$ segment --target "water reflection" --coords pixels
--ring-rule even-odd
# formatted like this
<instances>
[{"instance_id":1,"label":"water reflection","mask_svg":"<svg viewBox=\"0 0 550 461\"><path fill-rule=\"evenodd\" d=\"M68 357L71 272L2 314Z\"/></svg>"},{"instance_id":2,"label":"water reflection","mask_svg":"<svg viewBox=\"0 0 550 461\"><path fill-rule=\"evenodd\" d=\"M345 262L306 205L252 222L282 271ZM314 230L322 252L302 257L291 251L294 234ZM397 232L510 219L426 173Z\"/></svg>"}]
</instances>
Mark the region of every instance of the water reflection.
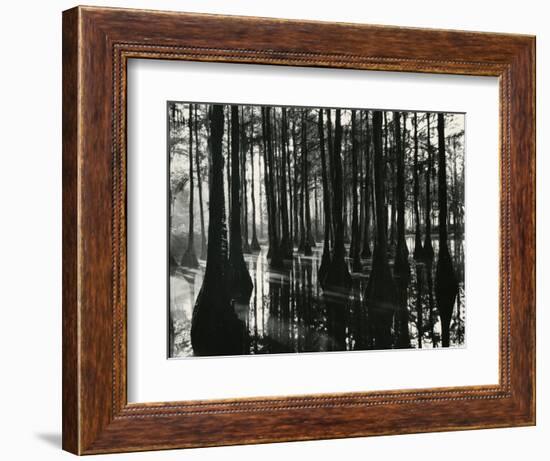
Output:
<instances>
[{"instance_id":1,"label":"water reflection","mask_svg":"<svg viewBox=\"0 0 550 461\"><path fill-rule=\"evenodd\" d=\"M324 292L319 286L317 275L322 253L321 245L316 245L310 258L296 253L293 260L287 263L283 270L270 270L266 257L267 247L263 245L260 253L245 255L245 259L254 283L254 287L249 304L233 306L249 330L249 354L364 350L380 348L374 339L376 326L365 305L364 295L370 271L371 259L363 259L363 273L353 273L353 281L351 289L345 292ZM433 243L435 255L433 263L416 262L410 257L410 275L402 293L402 307L394 317L390 330L389 344L394 347L428 348L441 347L441 327L434 294L435 266L437 261L438 241L434 238ZM201 259L199 269L181 268L170 276L170 356L175 357L193 356L190 339L190 329L193 306L201 286L206 262ZM450 239L448 244L459 282L459 294L453 310L450 341L451 347L463 345L465 338L464 268L464 252L462 239ZM414 236L407 236L408 249L414 247Z\"/></svg>"}]
</instances>

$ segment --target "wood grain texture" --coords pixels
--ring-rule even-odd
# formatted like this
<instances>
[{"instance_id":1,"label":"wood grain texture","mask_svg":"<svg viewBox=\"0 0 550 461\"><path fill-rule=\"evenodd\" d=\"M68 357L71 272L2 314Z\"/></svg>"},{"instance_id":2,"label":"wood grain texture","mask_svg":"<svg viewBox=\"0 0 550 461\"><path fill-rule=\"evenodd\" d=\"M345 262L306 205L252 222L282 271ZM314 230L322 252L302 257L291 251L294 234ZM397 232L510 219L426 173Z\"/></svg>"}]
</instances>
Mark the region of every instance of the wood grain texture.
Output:
<instances>
[{"instance_id":1,"label":"wood grain texture","mask_svg":"<svg viewBox=\"0 0 550 461\"><path fill-rule=\"evenodd\" d=\"M526 36L329 23L85 7L65 11L63 17L63 448L79 454L314 439L527 425L535 423L535 38ZM400 391L208 401L127 404L126 393L126 62L133 58L186 60L498 76L500 80L501 249L500 306L500 381L498 385Z\"/></svg>"},{"instance_id":2,"label":"wood grain texture","mask_svg":"<svg viewBox=\"0 0 550 461\"><path fill-rule=\"evenodd\" d=\"M72 452L79 452L78 434L79 422L78 404L79 392L78 372L79 368L78 355L78 264L77 234L78 210L77 196L78 158L78 60L78 10L71 10L63 16L62 80L63 90L62 140L62 191L62 237L63 241L62 252L62 328L63 332L62 343L62 393L63 409L62 428L63 448Z\"/></svg>"}]
</instances>

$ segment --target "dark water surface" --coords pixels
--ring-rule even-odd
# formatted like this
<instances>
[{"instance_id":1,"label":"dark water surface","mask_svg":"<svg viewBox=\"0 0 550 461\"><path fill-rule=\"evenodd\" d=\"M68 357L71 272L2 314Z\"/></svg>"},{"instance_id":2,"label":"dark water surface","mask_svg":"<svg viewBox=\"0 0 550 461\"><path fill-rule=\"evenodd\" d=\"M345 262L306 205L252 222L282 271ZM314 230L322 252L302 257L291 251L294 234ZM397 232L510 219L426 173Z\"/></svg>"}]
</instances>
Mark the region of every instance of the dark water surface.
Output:
<instances>
[{"instance_id":1,"label":"dark water surface","mask_svg":"<svg viewBox=\"0 0 550 461\"><path fill-rule=\"evenodd\" d=\"M266 257L267 247L263 245L260 253L244 255L254 284L254 289L249 304L234 306L241 319L247 324L250 337L250 354L364 350L373 348L367 309L363 298L372 262L370 258L363 260L363 273L352 273L353 281L352 286L348 293L327 295L318 284L317 274L323 248L320 243L313 250L312 257L306 257L296 252L293 260L288 262L283 270L270 270ZM410 278L407 290L408 326L411 348L426 348L441 347L441 327L434 294L438 241L436 237L432 241L435 254L431 268L422 262L417 263L410 257ZM170 278L170 320L174 333L170 350L173 357L188 357L193 355L190 339L191 316L195 301L201 287L206 262L200 259L200 269L179 268ZM463 346L465 338L464 251L462 238L455 240L451 238L448 243L459 284L459 295L455 303L451 325L450 340L451 347ZM414 247L414 236L407 236L407 245L410 250Z\"/></svg>"}]
</instances>

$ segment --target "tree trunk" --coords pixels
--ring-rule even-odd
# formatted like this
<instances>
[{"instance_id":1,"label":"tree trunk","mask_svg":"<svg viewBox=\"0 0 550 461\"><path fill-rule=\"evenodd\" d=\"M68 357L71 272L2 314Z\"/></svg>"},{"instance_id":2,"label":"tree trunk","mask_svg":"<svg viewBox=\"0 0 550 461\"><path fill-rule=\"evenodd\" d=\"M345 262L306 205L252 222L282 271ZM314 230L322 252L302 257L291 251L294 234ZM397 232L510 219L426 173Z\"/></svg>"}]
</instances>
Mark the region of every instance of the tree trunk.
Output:
<instances>
[{"instance_id":1,"label":"tree trunk","mask_svg":"<svg viewBox=\"0 0 550 461\"><path fill-rule=\"evenodd\" d=\"M169 194L170 211L169 220L169 233L168 238L170 247L171 247L172 243L173 216L175 208L175 198L172 193L171 189L170 187ZM179 266L179 265L173 253L171 248L170 249L169 266L170 274L174 273Z\"/></svg>"},{"instance_id":2,"label":"tree trunk","mask_svg":"<svg viewBox=\"0 0 550 461\"><path fill-rule=\"evenodd\" d=\"M303 109L301 115L301 126L300 141L301 139L300 148L300 172L299 177L300 185L299 208L299 224L300 228L299 239L299 244L298 248L299 252L304 253L307 239L306 239L305 216L304 197L305 193L304 182L304 173L303 162L304 158L303 125Z\"/></svg>"},{"instance_id":3,"label":"tree trunk","mask_svg":"<svg viewBox=\"0 0 550 461\"><path fill-rule=\"evenodd\" d=\"M421 227L419 207L419 186L418 163L418 119L416 111L414 114L414 155L413 178L414 183L413 185L415 228L415 238L414 259L417 260L421 259L423 252L421 236Z\"/></svg>"},{"instance_id":4,"label":"tree trunk","mask_svg":"<svg viewBox=\"0 0 550 461\"><path fill-rule=\"evenodd\" d=\"M210 143L211 167L209 186L210 192L207 258L206 268L202 286L193 309L191 328L191 342L195 356L230 355L246 353L248 347L248 333L244 324L237 316L231 304L231 300L227 290L227 240L225 223L222 143L224 127L223 105L213 105L209 112L210 126Z\"/></svg>"},{"instance_id":5,"label":"tree trunk","mask_svg":"<svg viewBox=\"0 0 550 461\"><path fill-rule=\"evenodd\" d=\"M256 222L256 208L255 185L255 178L254 145L254 107L251 106L249 143L250 147L251 176L251 187L252 209L252 237L250 247L253 252L259 252L261 249L258 239L257 235ZM261 206L260 211L261 213Z\"/></svg>"},{"instance_id":6,"label":"tree trunk","mask_svg":"<svg viewBox=\"0 0 550 461\"><path fill-rule=\"evenodd\" d=\"M298 165L298 155L296 126L295 117L293 117L292 127L293 161L293 189L294 193L293 200L294 220L293 225L294 232L293 237L294 246L300 246L300 229L299 196L300 196L298 184L298 174L300 169ZM293 116L295 111L293 110Z\"/></svg>"},{"instance_id":7,"label":"tree trunk","mask_svg":"<svg viewBox=\"0 0 550 461\"><path fill-rule=\"evenodd\" d=\"M240 149L241 187L242 194L241 209L241 220L242 242L242 252L249 255L251 252L248 235L248 184L246 172L246 154L248 137L246 137L245 128L244 107L241 107L241 120L239 129Z\"/></svg>"},{"instance_id":8,"label":"tree trunk","mask_svg":"<svg viewBox=\"0 0 550 461\"><path fill-rule=\"evenodd\" d=\"M363 258L362 253L365 223L365 218L364 214L365 210L364 205L365 178L364 155L365 146L364 127L364 117L365 111L359 110L358 129L358 173L359 177L358 182L358 197L359 231L360 249L359 247L360 258Z\"/></svg>"},{"instance_id":9,"label":"tree trunk","mask_svg":"<svg viewBox=\"0 0 550 461\"><path fill-rule=\"evenodd\" d=\"M316 243L319 237L319 218L318 195L318 176L317 171L313 178L313 189L314 197L313 195L314 207L314 215L313 236L314 244Z\"/></svg>"},{"instance_id":10,"label":"tree trunk","mask_svg":"<svg viewBox=\"0 0 550 461\"><path fill-rule=\"evenodd\" d=\"M307 109L302 109L301 120L301 136L302 170L302 200L304 227L304 232L303 236L304 240L303 245L303 251L305 256L312 256L312 249L311 222L309 194L308 157L307 134Z\"/></svg>"},{"instance_id":11,"label":"tree trunk","mask_svg":"<svg viewBox=\"0 0 550 461\"><path fill-rule=\"evenodd\" d=\"M387 112L384 112L385 140L386 166L388 162L390 166L389 171L390 175L388 182L389 191L388 200L390 207L390 219L389 226L390 230L389 237L389 248L388 250L391 257L394 257L396 248L396 183L395 160L395 136L393 137L391 149L389 146L389 138L390 134L389 129L389 125L387 119Z\"/></svg>"},{"instance_id":12,"label":"tree trunk","mask_svg":"<svg viewBox=\"0 0 550 461\"><path fill-rule=\"evenodd\" d=\"M323 113L323 109L319 109L318 126L322 172L323 197L324 219L324 236L323 251L321 261L318 272L318 279L322 287L324 288L324 282L330 261L330 218L331 214L330 207L330 194L328 182L327 167L325 148Z\"/></svg>"},{"instance_id":13,"label":"tree trunk","mask_svg":"<svg viewBox=\"0 0 550 461\"><path fill-rule=\"evenodd\" d=\"M291 237L289 231L289 216L288 209L287 186L286 182L287 176L286 170L288 153L287 150L288 141L287 120L287 111L286 107L282 107L281 139L281 154L282 152L280 179L281 184L280 191L280 200L281 222L282 230L281 237L280 250L283 258L288 259L292 259L293 250L293 246L291 242Z\"/></svg>"},{"instance_id":14,"label":"tree trunk","mask_svg":"<svg viewBox=\"0 0 550 461\"><path fill-rule=\"evenodd\" d=\"M438 113L438 148L439 152L438 171L439 234L439 248L435 282L435 293L442 326L442 343L443 347L449 347L450 343L450 326L455 302L458 292L458 284L448 247L447 222L447 197L446 164L445 143L444 126L445 122L443 113Z\"/></svg>"},{"instance_id":15,"label":"tree trunk","mask_svg":"<svg viewBox=\"0 0 550 461\"><path fill-rule=\"evenodd\" d=\"M359 272L362 270L362 266L360 256L360 237L359 218L358 213L359 203L357 191L358 183L358 148L359 150L357 135L356 111L352 110L351 124L352 158L352 212L351 241L351 246L352 272Z\"/></svg>"},{"instance_id":16,"label":"tree trunk","mask_svg":"<svg viewBox=\"0 0 550 461\"><path fill-rule=\"evenodd\" d=\"M286 180L288 181L288 197L289 229L289 246L292 252L294 252L294 209L293 205L294 201L294 196L295 192L293 186L291 162L290 147L289 134L290 128L287 116L287 122L285 126L286 133L286 158L287 176Z\"/></svg>"},{"instance_id":17,"label":"tree trunk","mask_svg":"<svg viewBox=\"0 0 550 461\"><path fill-rule=\"evenodd\" d=\"M259 187L259 208L260 230L260 239L265 239L264 222L264 215L263 202L262 198L263 196L265 201L265 176L264 179L264 183L260 182ZM265 169L265 142L262 141L263 151L264 171ZM259 158L262 156L259 152ZM259 169L261 170L260 164ZM267 211L267 204L266 209ZM263 195L262 193L263 190Z\"/></svg>"},{"instance_id":18,"label":"tree trunk","mask_svg":"<svg viewBox=\"0 0 550 461\"><path fill-rule=\"evenodd\" d=\"M371 203L370 185L372 176L371 173L371 139L369 125L369 113L366 111L366 134L365 157L365 166L366 168L364 176L364 213L365 219L363 239L363 247L361 255L364 258L368 258L372 256L370 245L370 234L369 230L370 226L370 201Z\"/></svg>"},{"instance_id":19,"label":"tree trunk","mask_svg":"<svg viewBox=\"0 0 550 461\"><path fill-rule=\"evenodd\" d=\"M326 109L327 120L328 156L328 170L331 174L329 184L330 192L334 193L333 192L332 187L332 176L334 169L333 164L334 150L333 133L332 120L331 116L332 110L330 109ZM332 213L330 219L330 227L331 247L334 248L334 237L336 224L335 217Z\"/></svg>"},{"instance_id":20,"label":"tree trunk","mask_svg":"<svg viewBox=\"0 0 550 461\"><path fill-rule=\"evenodd\" d=\"M455 139L453 142L453 198L454 238L457 239L462 236L463 232L463 227L461 222L460 203L462 202L462 198L460 192L464 185L462 181L462 187L459 187L458 171L457 166L457 143Z\"/></svg>"},{"instance_id":21,"label":"tree trunk","mask_svg":"<svg viewBox=\"0 0 550 461\"><path fill-rule=\"evenodd\" d=\"M266 203L267 218L268 246L267 259L271 258L271 254L273 251L275 244L273 240L274 238L272 230L272 225L269 223L272 221L271 212L271 208L272 206L269 194L270 186L270 182L268 153L267 130L267 112L269 108L265 107L261 107L262 123L262 136L263 154L264 176L264 195Z\"/></svg>"},{"instance_id":22,"label":"tree trunk","mask_svg":"<svg viewBox=\"0 0 550 461\"><path fill-rule=\"evenodd\" d=\"M422 275L423 271L423 267L418 263L415 265L416 277L416 322L418 343L418 347L420 350L423 346L423 336L424 332L423 319L423 303L422 299L423 291Z\"/></svg>"},{"instance_id":23,"label":"tree trunk","mask_svg":"<svg viewBox=\"0 0 550 461\"><path fill-rule=\"evenodd\" d=\"M276 267L282 267L283 261L280 253L279 236L279 228L277 216L277 210L275 196L274 164L273 155L273 146L271 122L271 108L268 106L262 108L264 116L263 119L263 127L266 150L265 151L267 161L264 160L265 171L264 169L266 188L266 197L268 205L268 230L270 243L269 247L268 256L271 266Z\"/></svg>"},{"instance_id":24,"label":"tree trunk","mask_svg":"<svg viewBox=\"0 0 550 461\"><path fill-rule=\"evenodd\" d=\"M404 157L405 153L403 147L401 136L400 118L401 112L393 112L394 125L395 147L395 157L397 170L396 185L396 213L397 245L395 263L395 268L398 273L406 275L407 279L409 274L408 251L405 236L405 172ZM404 117L404 124L406 119Z\"/></svg>"},{"instance_id":25,"label":"tree trunk","mask_svg":"<svg viewBox=\"0 0 550 461\"><path fill-rule=\"evenodd\" d=\"M388 144L387 112L383 112L384 127L383 132L384 141L383 156L383 172L385 192L384 211L384 221L386 228L386 236L388 237L389 233L390 223L389 214L390 216L390 209L389 202L391 198L391 183L392 179L388 174L388 163L390 159Z\"/></svg>"},{"instance_id":26,"label":"tree trunk","mask_svg":"<svg viewBox=\"0 0 550 461\"><path fill-rule=\"evenodd\" d=\"M231 169L231 134L230 117L230 113L228 108L227 115L227 147L226 151L227 155L226 154L227 163L226 161L227 179L227 203L228 203L227 207L228 215L231 216L231 177L230 173Z\"/></svg>"},{"instance_id":27,"label":"tree trunk","mask_svg":"<svg viewBox=\"0 0 550 461\"><path fill-rule=\"evenodd\" d=\"M248 303L253 289L253 284L244 259L242 248L241 221L241 208L239 152L240 148L239 131L239 113L238 106L232 104L231 109L231 161L232 169L231 173L232 181L231 187L232 209L232 213L230 219L230 227L231 231L230 236L229 269L228 279L231 298L240 303Z\"/></svg>"},{"instance_id":28,"label":"tree trunk","mask_svg":"<svg viewBox=\"0 0 550 461\"><path fill-rule=\"evenodd\" d=\"M324 285L328 291L341 291L349 289L351 285L351 278L345 258L344 233L343 200L343 180L341 151L342 147L342 135L341 114L340 109L336 109L335 130L334 140L332 180L333 198L333 213L335 225L334 246L330 264L324 281Z\"/></svg>"},{"instance_id":29,"label":"tree trunk","mask_svg":"<svg viewBox=\"0 0 550 461\"><path fill-rule=\"evenodd\" d=\"M194 125L195 137L195 158L197 174L199 197L200 214L201 226L201 252L200 259L206 259L207 246L206 245L206 238L204 216L202 189L201 169L199 151L198 126L198 122L197 105L195 105L194 117L195 127Z\"/></svg>"},{"instance_id":30,"label":"tree trunk","mask_svg":"<svg viewBox=\"0 0 550 461\"><path fill-rule=\"evenodd\" d=\"M182 258L181 264L191 268L195 268L199 266L198 260L196 256L194 245L194 190L193 167L193 109L191 104L189 104L189 117L188 121L189 131L189 183L190 187L189 200L189 221L188 244L187 248Z\"/></svg>"},{"instance_id":31,"label":"tree trunk","mask_svg":"<svg viewBox=\"0 0 550 461\"><path fill-rule=\"evenodd\" d=\"M401 137L400 116L400 112L393 112L394 124L395 152L397 171L396 189L397 233L397 242L395 259L394 264L394 275L396 278L399 300L399 318L397 347L404 348L410 348L410 339L408 327L408 320L409 312L407 302L407 291L410 274L410 269L408 259L408 250L405 237L405 207L404 148ZM405 116L403 122L404 126L406 122Z\"/></svg>"},{"instance_id":32,"label":"tree trunk","mask_svg":"<svg viewBox=\"0 0 550 461\"><path fill-rule=\"evenodd\" d=\"M344 146L343 151L343 158L342 162L343 180L342 188L343 192L343 219L344 239L344 243L351 244L351 239L349 227L348 222L348 182L349 174L347 166L347 161L350 157L349 152L349 144L348 140L349 134L349 129L343 129L343 141Z\"/></svg>"},{"instance_id":33,"label":"tree trunk","mask_svg":"<svg viewBox=\"0 0 550 461\"><path fill-rule=\"evenodd\" d=\"M384 161L382 151L382 111L373 111L372 121L374 153L374 183L376 238L374 247L372 268L366 288L365 295L370 319L372 319L374 347L378 349L386 349L392 346L392 339L391 328L396 308L395 287L388 260L387 251L387 227L385 219L385 192Z\"/></svg>"},{"instance_id":34,"label":"tree trunk","mask_svg":"<svg viewBox=\"0 0 550 461\"><path fill-rule=\"evenodd\" d=\"M431 176L433 167L432 162L431 134L430 121L430 113L426 113L427 123L427 159L426 182L426 220L425 239L423 248L424 258L427 261L433 261L434 253L431 237L431 206L432 208L431 199Z\"/></svg>"},{"instance_id":35,"label":"tree trunk","mask_svg":"<svg viewBox=\"0 0 550 461\"><path fill-rule=\"evenodd\" d=\"M272 155L270 173L272 176L271 182L273 189L273 199L278 236L278 247L282 258L281 245L282 230L281 223L281 209L280 204L281 200L280 193L281 189L280 184L280 162L279 145L277 115L277 109L273 108L271 112L271 125Z\"/></svg>"},{"instance_id":36,"label":"tree trunk","mask_svg":"<svg viewBox=\"0 0 550 461\"><path fill-rule=\"evenodd\" d=\"M168 228L169 228L168 236L169 252L169 268L170 274L173 274L179 266L179 264L174 255L171 248L172 242L173 222L173 218L175 207L176 194L170 184L169 186L169 204L170 208ZM172 129L178 123L178 115L179 111L176 110L176 106L173 102L170 106L169 118L170 116L170 133ZM174 154L170 145L168 149L169 161L169 171L171 171L171 165L173 160Z\"/></svg>"}]
</instances>

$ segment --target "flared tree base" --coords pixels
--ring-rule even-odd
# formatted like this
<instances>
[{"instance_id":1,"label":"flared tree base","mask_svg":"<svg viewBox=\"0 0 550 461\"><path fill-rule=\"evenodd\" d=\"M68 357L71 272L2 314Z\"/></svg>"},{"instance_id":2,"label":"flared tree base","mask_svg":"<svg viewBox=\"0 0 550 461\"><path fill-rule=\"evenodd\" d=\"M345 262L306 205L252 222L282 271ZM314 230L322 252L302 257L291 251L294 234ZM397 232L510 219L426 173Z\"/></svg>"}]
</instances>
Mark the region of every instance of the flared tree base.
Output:
<instances>
[{"instance_id":1,"label":"flared tree base","mask_svg":"<svg viewBox=\"0 0 550 461\"><path fill-rule=\"evenodd\" d=\"M240 355L248 352L248 331L245 324L238 318L224 289L214 286L203 286L196 302L193 313L191 331L191 342L194 355L199 356L234 355Z\"/></svg>"},{"instance_id":2,"label":"flared tree base","mask_svg":"<svg viewBox=\"0 0 550 461\"><path fill-rule=\"evenodd\" d=\"M361 252L361 257L362 259L366 259L372 257L372 253L370 247L369 243L365 244Z\"/></svg>"},{"instance_id":3,"label":"flared tree base","mask_svg":"<svg viewBox=\"0 0 550 461\"><path fill-rule=\"evenodd\" d=\"M357 273L362 272L363 268L359 252L355 252L357 253L352 257L352 272Z\"/></svg>"},{"instance_id":4,"label":"flared tree base","mask_svg":"<svg viewBox=\"0 0 550 461\"><path fill-rule=\"evenodd\" d=\"M183 256L181 261L181 265L191 268L195 268L199 267L199 263L193 247L189 247L191 248L188 248Z\"/></svg>"},{"instance_id":5,"label":"flared tree base","mask_svg":"<svg viewBox=\"0 0 550 461\"><path fill-rule=\"evenodd\" d=\"M426 238L424 244L423 248L422 259L429 262L433 261L434 257L434 252L432 244L431 238Z\"/></svg>"},{"instance_id":6,"label":"flared tree base","mask_svg":"<svg viewBox=\"0 0 550 461\"><path fill-rule=\"evenodd\" d=\"M352 279L347 264L343 255L334 255L332 258L327 270L323 285L325 290L330 291L335 291L337 292L349 290L351 286Z\"/></svg>"},{"instance_id":7,"label":"flared tree base","mask_svg":"<svg viewBox=\"0 0 550 461\"><path fill-rule=\"evenodd\" d=\"M394 267L394 276L398 279L403 281L404 287L408 285L410 274L410 267L408 257L408 250L404 241L402 244L398 244L395 252Z\"/></svg>"},{"instance_id":8,"label":"flared tree base","mask_svg":"<svg viewBox=\"0 0 550 461\"><path fill-rule=\"evenodd\" d=\"M330 255L330 251L327 243L325 243L322 255L321 262L319 266L318 273L318 279L322 288L325 289L325 280L330 264L331 260Z\"/></svg>"},{"instance_id":9,"label":"flared tree base","mask_svg":"<svg viewBox=\"0 0 550 461\"><path fill-rule=\"evenodd\" d=\"M413 253L413 258L417 261L421 260L422 259L424 254L424 250L421 239L419 233L416 233L415 238L415 245Z\"/></svg>"},{"instance_id":10,"label":"flared tree base","mask_svg":"<svg viewBox=\"0 0 550 461\"><path fill-rule=\"evenodd\" d=\"M170 255L169 262L169 268L170 274L174 274L178 268L179 266L179 265L173 255Z\"/></svg>"},{"instance_id":11,"label":"flared tree base","mask_svg":"<svg viewBox=\"0 0 550 461\"><path fill-rule=\"evenodd\" d=\"M252 238L250 246L250 250L255 253L256 252L260 252L261 250L261 248L258 240L256 235L254 234Z\"/></svg>"},{"instance_id":12,"label":"flared tree base","mask_svg":"<svg viewBox=\"0 0 550 461\"><path fill-rule=\"evenodd\" d=\"M228 290L230 298L239 303L248 303L253 290L253 283L249 272L243 257L242 255L234 260L230 257L228 275Z\"/></svg>"},{"instance_id":13,"label":"flared tree base","mask_svg":"<svg viewBox=\"0 0 550 461\"><path fill-rule=\"evenodd\" d=\"M280 251L281 257L285 260L292 260L293 256L293 249L292 244L291 244L289 239L283 238L281 241L280 247Z\"/></svg>"}]
</instances>

